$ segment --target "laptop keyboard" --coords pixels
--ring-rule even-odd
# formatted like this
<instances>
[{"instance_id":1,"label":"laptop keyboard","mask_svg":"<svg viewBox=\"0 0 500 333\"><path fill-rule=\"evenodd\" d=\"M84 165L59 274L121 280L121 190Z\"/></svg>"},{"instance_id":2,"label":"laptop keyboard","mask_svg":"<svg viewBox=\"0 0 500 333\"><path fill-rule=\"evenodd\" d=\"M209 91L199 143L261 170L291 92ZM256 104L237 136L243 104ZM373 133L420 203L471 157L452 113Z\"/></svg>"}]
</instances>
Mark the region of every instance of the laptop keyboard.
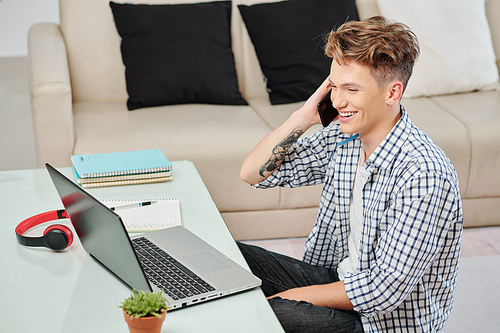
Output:
<instances>
[{"instance_id":1,"label":"laptop keyboard","mask_svg":"<svg viewBox=\"0 0 500 333\"><path fill-rule=\"evenodd\" d=\"M198 295L215 290L214 288L190 270L169 255L164 251L143 236L132 240L133 245L148 279L173 299L177 300Z\"/></svg>"}]
</instances>

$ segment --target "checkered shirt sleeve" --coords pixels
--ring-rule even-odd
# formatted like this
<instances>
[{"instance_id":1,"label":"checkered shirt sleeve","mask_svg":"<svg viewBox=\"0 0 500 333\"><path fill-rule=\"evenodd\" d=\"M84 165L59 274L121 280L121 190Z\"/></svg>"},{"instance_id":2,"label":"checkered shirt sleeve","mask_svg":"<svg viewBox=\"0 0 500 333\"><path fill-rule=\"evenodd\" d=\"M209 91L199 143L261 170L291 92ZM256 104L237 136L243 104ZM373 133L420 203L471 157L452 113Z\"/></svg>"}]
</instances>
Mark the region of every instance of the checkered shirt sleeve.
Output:
<instances>
[{"instance_id":1,"label":"checkered shirt sleeve","mask_svg":"<svg viewBox=\"0 0 500 333\"><path fill-rule=\"evenodd\" d=\"M340 132L340 127L328 130L322 129L315 133L310 137L305 137L300 139L292 145L285 156L284 160L279 168L265 180L252 187L263 189L270 188L277 186L294 188L293 187L316 185L324 182L328 168L328 166L331 156L334 155L337 148L336 142L339 137L344 138L350 137Z\"/></svg>"}]
</instances>

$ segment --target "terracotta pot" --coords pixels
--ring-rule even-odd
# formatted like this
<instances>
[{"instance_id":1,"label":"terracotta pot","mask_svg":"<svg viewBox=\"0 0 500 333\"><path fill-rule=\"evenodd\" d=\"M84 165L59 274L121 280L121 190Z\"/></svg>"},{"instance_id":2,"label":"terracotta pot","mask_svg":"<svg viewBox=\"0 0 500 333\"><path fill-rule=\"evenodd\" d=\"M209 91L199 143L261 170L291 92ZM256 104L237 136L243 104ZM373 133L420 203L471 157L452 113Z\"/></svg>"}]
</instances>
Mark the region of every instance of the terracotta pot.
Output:
<instances>
[{"instance_id":1,"label":"terracotta pot","mask_svg":"<svg viewBox=\"0 0 500 333\"><path fill-rule=\"evenodd\" d=\"M129 327L130 333L160 333L161 331L162 325L164 321L166 316L167 310L161 315L161 318L157 318L156 316L136 318L134 316L133 318L122 309L124 314L125 320Z\"/></svg>"}]
</instances>

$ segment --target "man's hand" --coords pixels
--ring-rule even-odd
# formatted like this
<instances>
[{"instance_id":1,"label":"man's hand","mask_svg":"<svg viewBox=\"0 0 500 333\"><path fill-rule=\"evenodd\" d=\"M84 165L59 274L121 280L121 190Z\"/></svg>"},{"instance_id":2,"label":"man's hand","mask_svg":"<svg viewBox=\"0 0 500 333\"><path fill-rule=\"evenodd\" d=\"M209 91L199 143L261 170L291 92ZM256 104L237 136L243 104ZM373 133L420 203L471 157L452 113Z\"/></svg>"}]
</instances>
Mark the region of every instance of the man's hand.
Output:
<instances>
[{"instance_id":1,"label":"man's hand","mask_svg":"<svg viewBox=\"0 0 500 333\"><path fill-rule=\"evenodd\" d=\"M317 90L309 98L305 103L298 111L299 114L313 125L321 123L317 108L318 104L328 92L331 88L331 83L328 77Z\"/></svg>"},{"instance_id":2,"label":"man's hand","mask_svg":"<svg viewBox=\"0 0 500 333\"><path fill-rule=\"evenodd\" d=\"M299 301L304 301L319 306L342 310L352 310L353 307L345 291L343 280L333 283L322 285L316 285L298 288L290 289L272 296L268 297L268 299L278 297L285 299Z\"/></svg>"},{"instance_id":3,"label":"man's hand","mask_svg":"<svg viewBox=\"0 0 500 333\"><path fill-rule=\"evenodd\" d=\"M331 85L328 78L323 83L301 108L293 113L284 123L269 134L254 148L248 157L244 161L240 173L240 177L246 182L250 184L255 184L264 180L280 166L286 153L292 144L306 131L312 126L321 123L319 115L317 111L317 105L327 93Z\"/></svg>"}]
</instances>

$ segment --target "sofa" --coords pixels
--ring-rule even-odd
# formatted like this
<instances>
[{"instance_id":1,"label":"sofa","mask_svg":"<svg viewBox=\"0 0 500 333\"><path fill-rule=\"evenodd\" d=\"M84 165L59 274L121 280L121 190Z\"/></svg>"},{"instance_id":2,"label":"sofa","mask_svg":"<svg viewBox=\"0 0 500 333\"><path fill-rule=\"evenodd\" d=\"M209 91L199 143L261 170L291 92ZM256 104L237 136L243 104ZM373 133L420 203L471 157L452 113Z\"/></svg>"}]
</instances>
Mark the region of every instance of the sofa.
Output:
<instances>
[{"instance_id":1,"label":"sofa","mask_svg":"<svg viewBox=\"0 0 500 333\"><path fill-rule=\"evenodd\" d=\"M127 108L128 92L120 38L108 0L60 0L60 23L39 23L31 27L28 38L28 52L30 76L30 88L38 167L48 162L57 167L69 167L71 154L88 154L160 148L168 159L193 161L235 239L240 240L307 236L315 221L321 188L316 186L295 189L279 188L267 190L257 190L240 180L239 172L242 161L261 138L278 126L304 102L299 101L272 105L259 59L237 5L274 2L270 0L233 0L232 5L230 35L238 88L246 105L230 105L199 103L185 103L144 107L131 111ZM402 102L413 121L429 135L446 153L456 168L459 177L466 227L500 225L500 173L496 171L500 163L500 91L491 87L469 91L405 97ZM500 0L489 0L485 4L494 50L500 57L500 23L492 13L500 13ZM382 3L374 0L357 0L356 5L360 19L383 13ZM203 0L147 0L151 4L197 3ZM309 135L319 129L317 125L304 135ZM220 79L214 76L214 84Z\"/></svg>"}]
</instances>

